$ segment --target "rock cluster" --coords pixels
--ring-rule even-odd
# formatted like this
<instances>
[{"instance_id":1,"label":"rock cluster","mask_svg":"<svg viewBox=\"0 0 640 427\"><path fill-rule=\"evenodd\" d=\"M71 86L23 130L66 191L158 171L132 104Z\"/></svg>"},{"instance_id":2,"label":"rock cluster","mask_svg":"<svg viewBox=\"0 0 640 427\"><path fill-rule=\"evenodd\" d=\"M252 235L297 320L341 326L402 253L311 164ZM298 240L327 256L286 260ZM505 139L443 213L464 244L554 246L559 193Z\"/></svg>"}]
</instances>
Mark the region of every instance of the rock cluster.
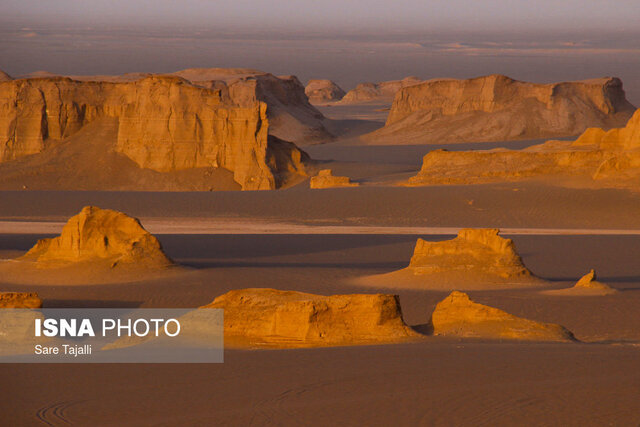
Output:
<instances>
[{"instance_id":1,"label":"rock cluster","mask_svg":"<svg viewBox=\"0 0 640 427\"><path fill-rule=\"evenodd\" d=\"M375 83L363 83L359 84L353 89L347 92L341 100L341 104L349 104L369 102L391 102L398 91L406 87L413 86L423 81L416 77L410 76L401 80L387 81Z\"/></svg>"},{"instance_id":2,"label":"rock cluster","mask_svg":"<svg viewBox=\"0 0 640 427\"><path fill-rule=\"evenodd\" d=\"M42 308L42 301L39 297L37 293L33 292L0 292L0 308Z\"/></svg>"},{"instance_id":3,"label":"rock cluster","mask_svg":"<svg viewBox=\"0 0 640 427\"><path fill-rule=\"evenodd\" d=\"M224 308L224 329L226 345L283 347L305 347L339 345L367 344L402 341L420 336L404 323L397 296L380 294L361 294L324 296L298 292L256 288L231 291L218 297L204 308Z\"/></svg>"},{"instance_id":4,"label":"rock cluster","mask_svg":"<svg viewBox=\"0 0 640 427\"><path fill-rule=\"evenodd\" d=\"M640 175L640 110L638 110L623 128L616 128L606 131L596 128L587 129L576 141L551 141L521 150L508 150L502 149L470 151L458 151L434 150L424 156L422 168L417 175L409 179L407 185L452 184L464 184L509 181L538 178L582 179L587 185L618 186L637 186Z\"/></svg>"},{"instance_id":5,"label":"rock cluster","mask_svg":"<svg viewBox=\"0 0 640 427\"><path fill-rule=\"evenodd\" d=\"M430 80L401 89L395 97L385 127L363 137L368 141L376 143L399 143L406 144L499 141L556 137L576 135L593 126L608 128L622 125L629 119L635 108L626 100L621 81L616 78L608 78L548 84L539 84L517 81L502 75L492 75L465 80L447 79Z\"/></svg>"},{"instance_id":6,"label":"rock cluster","mask_svg":"<svg viewBox=\"0 0 640 427\"><path fill-rule=\"evenodd\" d=\"M332 81L324 79L316 79L314 80L310 80L305 88L305 92L311 104L324 104L341 100L345 96L345 91Z\"/></svg>"},{"instance_id":7,"label":"rock cluster","mask_svg":"<svg viewBox=\"0 0 640 427\"><path fill-rule=\"evenodd\" d=\"M325 170L320 170L316 176L311 177L310 182L310 188L315 189L320 189L342 187L352 187L359 186L359 184L351 182L350 178L345 176L334 176L331 169L323 169Z\"/></svg>"},{"instance_id":8,"label":"rock cluster","mask_svg":"<svg viewBox=\"0 0 640 427\"><path fill-rule=\"evenodd\" d=\"M165 255L157 238L145 230L137 219L117 211L87 206L77 215L70 218L64 227L60 236L41 240L20 259L35 262L38 268L57 267L80 263L96 263L107 264L111 268L117 268L125 266L138 269L161 268L171 265L172 261Z\"/></svg>"},{"instance_id":9,"label":"rock cluster","mask_svg":"<svg viewBox=\"0 0 640 427\"><path fill-rule=\"evenodd\" d=\"M499 339L540 341L571 341L575 339L572 333L561 325L539 322L517 317L498 309L473 302L467 294L455 291L442 301L438 303L431 317L431 325L434 335L450 336L468 338Z\"/></svg>"}]
</instances>

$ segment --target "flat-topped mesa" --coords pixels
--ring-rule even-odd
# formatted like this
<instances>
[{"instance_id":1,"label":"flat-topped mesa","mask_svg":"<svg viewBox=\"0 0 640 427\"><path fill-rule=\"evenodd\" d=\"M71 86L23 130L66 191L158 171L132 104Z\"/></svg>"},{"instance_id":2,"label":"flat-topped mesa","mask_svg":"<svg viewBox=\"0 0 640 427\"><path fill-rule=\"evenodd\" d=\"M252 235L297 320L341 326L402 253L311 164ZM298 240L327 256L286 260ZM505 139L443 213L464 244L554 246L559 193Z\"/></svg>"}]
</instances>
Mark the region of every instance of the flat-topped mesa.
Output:
<instances>
[{"instance_id":1,"label":"flat-topped mesa","mask_svg":"<svg viewBox=\"0 0 640 427\"><path fill-rule=\"evenodd\" d=\"M157 238L144 229L138 220L120 212L107 209L102 209L92 206L87 206L77 215L71 218L64 227L60 236L41 240L20 259L28 261L34 261L39 268L48 267L58 267L78 263L96 263L106 264L111 268L127 267L147 269L164 268L173 263L165 254Z\"/></svg>"},{"instance_id":2,"label":"flat-topped mesa","mask_svg":"<svg viewBox=\"0 0 640 427\"><path fill-rule=\"evenodd\" d=\"M37 293L33 292L0 292L0 308L42 308L42 301L39 297Z\"/></svg>"},{"instance_id":3,"label":"flat-topped mesa","mask_svg":"<svg viewBox=\"0 0 640 427\"><path fill-rule=\"evenodd\" d=\"M259 288L250 288L231 291L218 297L204 308L224 308L224 323L225 345L236 346L260 346L286 348L368 344L403 341L416 338L420 336L405 324L402 318L398 297L394 295L375 294L371 295L361 294L324 296L298 292Z\"/></svg>"},{"instance_id":4,"label":"flat-topped mesa","mask_svg":"<svg viewBox=\"0 0 640 427\"><path fill-rule=\"evenodd\" d=\"M423 81L414 76L410 76L401 80L387 81L375 83L370 82L358 84L355 88L349 91L345 94L340 102L343 104L348 104L370 102L391 102L399 91L403 88L421 83Z\"/></svg>"},{"instance_id":5,"label":"flat-topped mesa","mask_svg":"<svg viewBox=\"0 0 640 427\"><path fill-rule=\"evenodd\" d=\"M350 178L345 176L334 176L331 169L323 169L325 170L320 170L316 176L311 177L310 182L310 189L324 189L328 188L349 187L354 187L359 186L359 183L355 183L351 182Z\"/></svg>"},{"instance_id":6,"label":"flat-topped mesa","mask_svg":"<svg viewBox=\"0 0 640 427\"><path fill-rule=\"evenodd\" d=\"M332 81L324 79L311 79L305 88L305 92L311 104L322 104L334 102L341 100L345 96L345 91Z\"/></svg>"},{"instance_id":7,"label":"flat-topped mesa","mask_svg":"<svg viewBox=\"0 0 640 427\"><path fill-rule=\"evenodd\" d=\"M625 127L612 129L608 131L597 128L587 129L576 141L551 141L521 150L496 149L492 150L459 151L434 150L424 156L422 168L418 174L407 181L406 185L457 184L469 184L553 177L555 182L561 183L563 179L581 179L583 184L606 186L637 186L640 175L640 109L633 114Z\"/></svg>"},{"instance_id":8,"label":"flat-topped mesa","mask_svg":"<svg viewBox=\"0 0 640 427\"><path fill-rule=\"evenodd\" d=\"M468 295L462 292L455 291L437 305L431 317L431 324L434 335L450 336L454 337L486 339L540 341L563 341L567 342L575 340L573 334L561 325L539 322L514 316L499 309L473 302Z\"/></svg>"},{"instance_id":9,"label":"flat-topped mesa","mask_svg":"<svg viewBox=\"0 0 640 427\"><path fill-rule=\"evenodd\" d=\"M500 237L498 229L461 229L455 239L445 241L431 242L418 238L409 266L416 275L453 272L458 273L480 273L505 279L530 277L532 273L524 266L521 257L517 254L513 240Z\"/></svg>"},{"instance_id":10,"label":"flat-topped mesa","mask_svg":"<svg viewBox=\"0 0 640 427\"><path fill-rule=\"evenodd\" d=\"M446 79L430 80L401 89L395 96L385 127L363 137L368 141L379 142L393 139L403 144L499 141L556 137L577 135L589 127L609 128L623 125L629 119L635 108L626 100L621 81L617 78L605 78L581 81L546 84L537 84L517 81L502 75L491 75L466 80Z\"/></svg>"},{"instance_id":11,"label":"flat-topped mesa","mask_svg":"<svg viewBox=\"0 0 640 427\"><path fill-rule=\"evenodd\" d=\"M282 150L282 141L268 137L269 121L267 117L267 104L257 100L238 103L221 91L197 86L177 76L152 75L138 80L121 82L79 81L63 77L24 79L0 82L0 162L38 153L75 134L86 125L99 119L116 118L118 127L114 150L134 161L139 167L161 172L168 172L200 168L221 168L231 171L234 179L245 190L275 189L279 184L277 176L284 173L305 175L302 159L307 158L296 146L287 147L283 152L292 154L287 160L279 153L278 167L285 163L283 170L273 170L268 160Z\"/></svg>"}]
</instances>

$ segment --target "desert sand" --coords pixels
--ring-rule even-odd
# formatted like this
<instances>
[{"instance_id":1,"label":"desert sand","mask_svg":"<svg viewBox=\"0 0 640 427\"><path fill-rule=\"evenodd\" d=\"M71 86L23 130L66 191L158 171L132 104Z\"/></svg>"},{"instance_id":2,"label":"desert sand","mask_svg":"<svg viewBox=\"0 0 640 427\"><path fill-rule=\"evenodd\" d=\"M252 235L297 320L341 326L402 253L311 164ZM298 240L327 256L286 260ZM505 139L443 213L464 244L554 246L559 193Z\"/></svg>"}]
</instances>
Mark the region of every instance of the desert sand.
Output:
<instances>
[{"instance_id":1,"label":"desert sand","mask_svg":"<svg viewBox=\"0 0 640 427\"><path fill-rule=\"evenodd\" d=\"M135 161L116 151L119 117L109 117L85 124L74 134L39 153L11 160L0 166L0 194L0 265L24 255L39 240L60 237L67 221L85 206L101 206L136 217L161 245L164 256L181 266L107 281L47 273L47 280L26 282L24 270L19 276L0 275L0 291L38 293L44 307L199 307L217 303L229 310L238 329L255 335L236 340L245 345L227 346L223 365L0 365L0 406L5 424L21 425L43 424L272 424L421 425L569 425L636 424L640 333L640 270L640 194L628 188L558 185L555 179L416 186L397 186L420 172L422 156L448 144L365 146L357 138L383 124L381 106L367 103L321 106L334 142L303 147L318 164L304 166L304 174L288 169L279 191L207 191L242 189L231 170L211 167L163 172L140 168ZM430 248L454 248L444 267L463 268L466 283L473 283L468 298L450 291L466 289L457 282L398 286L398 282L374 283L369 279L407 268L421 238L414 267L425 269L441 264ZM619 291L605 297L559 296L545 292L571 288L590 268L599 272L598 280ZM318 168L360 183L358 187L313 190L306 181ZM543 140L458 144L453 150L510 148L525 149ZM293 348L282 348L266 335L278 310L291 322L274 324ZM195 71L180 84L196 91L211 90L193 82L228 79ZM376 323L380 302L392 303L390 323ZM510 339L513 326L536 333L536 340ZM353 340L354 330L361 337L384 328L384 339ZM139 84L149 77L133 75L109 84ZM76 175L64 178L51 169L72 165ZM304 314L320 308L331 317L314 319ZM70 191L74 179L87 181L85 191ZM313 324L334 342L319 343ZM254 71L232 70L228 74L248 78ZM489 228L482 232L457 233L464 228ZM333 304L351 303L353 310L338 310ZM267 293L246 290L257 287L280 290ZM251 304L239 303L236 297L248 294ZM348 322L362 315L368 322ZM445 321L432 323L443 312ZM98 191L103 189L157 191Z\"/></svg>"},{"instance_id":2,"label":"desert sand","mask_svg":"<svg viewBox=\"0 0 640 427\"><path fill-rule=\"evenodd\" d=\"M517 81L502 75L491 75L467 80L443 79L430 80L401 89L395 96L392 107L384 127L362 138L372 143L398 144L475 142L558 137L578 135L590 127L602 127L607 128L623 126L636 108L626 100L621 81L616 78L607 78L548 84L536 84Z\"/></svg>"}]
</instances>

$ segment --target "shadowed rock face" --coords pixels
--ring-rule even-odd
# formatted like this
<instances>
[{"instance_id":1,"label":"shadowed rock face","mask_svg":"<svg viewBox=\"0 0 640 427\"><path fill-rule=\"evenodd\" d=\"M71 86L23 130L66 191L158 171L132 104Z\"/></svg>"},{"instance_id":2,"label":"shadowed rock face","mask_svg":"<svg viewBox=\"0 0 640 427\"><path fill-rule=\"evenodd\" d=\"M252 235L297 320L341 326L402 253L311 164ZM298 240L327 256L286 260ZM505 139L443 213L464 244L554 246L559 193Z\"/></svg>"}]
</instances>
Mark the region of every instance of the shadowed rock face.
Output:
<instances>
[{"instance_id":1,"label":"shadowed rock face","mask_svg":"<svg viewBox=\"0 0 640 427\"><path fill-rule=\"evenodd\" d=\"M305 92L311 104L319 104L338 101L344 97L345 91L332 81L323 79L321 80L310 80L305 88Z\"/></svg>"},{"instance_id":2,"label":"shadowed rock face","mask_svg":"<svg viewBox=\"0 0 640 427\"><path fill-rule=\"evenodd\" d=\"M360 185L357 183L352 183L349 177L343 176L333 176L331 169L323 169L325 170L320 170L317 176L311 177L310 182L310 188L315 189L333 188L340 187L354 187Z\"/></svg>"},{"instance_id":3,"label":"shadowed rock face","mask_svg":"<svg viewBox=\"0 0 640 427\"><path fill-rule=\"evenodd\" d=\"M465 293L455 291L437 305L432 315L431 322L434 335L439 335L469 338L500 339L538 341L575 341L573 334L561 325L539 322L517 317L498 309L473 302Z\"/></svg>"},{"instance_id":4,"label":"shadowed rock face","mask_svg":"<svg viewBox=\"0 0 640 427\"><path fill-rule=\"evenodd\" d=\"M39 297L37 293L33 292L0 292L0 308L42 308L42 301Z\"/></svg>"},{"instance_id":5,"label":"shadowed rock face","mask_svg":"<svg viewBox=\"0 0 640 427\"><path fill-rule=\"evenodd\" d=\"M118 127L115 151L134 161L139 167L161 172L167 172L206 167L221 168L231 171L235 180L246 190L273 189L277 187L277 175L286 171L304 175L303 153L275 138L269 138L269 124L266 104L254 98L246 97L238 90L238 99L234 100L233 91L203 88L176 76L151 76L138 80L126 82L78 81L67 78L46 78L14 80L0 83L0 162L38 153L73 135L89 123L106 118L118 119ZM287 153L291 154L285 170L274 170L268 160L276 156L281 158Z\"/></svg>"},{"instance_id":6,"label":"shadowed rock face","mask_svg":"<svg viewBox=\"0 0 640 427\"><path fill-rule=\"evenodd\" d=\"M606 186L637 186L640 175L640 110L638 110L623 128L618 128L607 131L596 128L587 129L576 141L551 141L522 150L504 150L506 149L449 152L444 150L434 150L424 156L421 171L406 183L409 185L448 184L466 184L518 180L543 177L580 178L587 184L591 183Z\"/></svg>"},{"instance_id":7,"label":"shadowed rock face","mask_svg":"<svg viewBox=\"0 0 640 427\"><path fill-rule=\"evenodd\" d=\"M401 89L395 97L385 126L363 138L373 142L416 143L432 143L498 141L578 135L590 126L608 128L622 125L629 119L635 108L626 100L621 81L615 77L582 81L547 84L536 84L517 81L501 75L492 75L466 80L444 79L427 81Z\"/></svg>"},{"instance_id":8,"label":"shadowed rock face","mask_svg":"<svg viewBox=\"0 0 640 427\"><path fill-rule=\"evenodd\" d=\"M370 295L361 294L325 296L289 291L256 288L231 291L217 298L205 308L224 308L224 322L225 344L244 346L305 347L396 342L420 336L406 326L403 320L397 296L380 294Z\"/></svg>"},{"instance_id":9,"label":"shadowed rock face","mask_svg":"<svg viewBox=\"0 0 640 427\"><path fill-rule=\"evenodd\" d=\"M403 88L421 83L423 81L415 77L411 76L400 80L380 82L378 83L362 83L358 85L353 89L347 92L342 99L340 103L347 104L379 101L382 102L389 102L393 100L396 93Z\"/></svg>"},{"instance_id":10,"label":"shadowed rock face","mask_svg":"<svg viewBox=\"0 0 640 427\"><path fill-rule=\"evenodd\" d=\"M55 267L82 262L107 261L112 268L124 266L131 266L137 268L161 268L172 264L171 260L165 255L158 240L143 228L138 220L116 211L87 206L77 215L71 218L64 227L60 236L54 238L41 240L20 259L35 261L39 267Z\"/></svg>"},{"instance_id":11,"label":"shadowed rock face","mask_svg":"<svg viewBox=\"0 0 640 427\"><path fill-rule=\"evenodd\" d=\"M455 272L479 273L506 278L520 278L532 275L524 265L520 257L516 252L513 240L500 237L498 229L462 229L455 239L439 242L432 242L418 239L409 266L416 275Z\"/></svg>"}]
</instances>

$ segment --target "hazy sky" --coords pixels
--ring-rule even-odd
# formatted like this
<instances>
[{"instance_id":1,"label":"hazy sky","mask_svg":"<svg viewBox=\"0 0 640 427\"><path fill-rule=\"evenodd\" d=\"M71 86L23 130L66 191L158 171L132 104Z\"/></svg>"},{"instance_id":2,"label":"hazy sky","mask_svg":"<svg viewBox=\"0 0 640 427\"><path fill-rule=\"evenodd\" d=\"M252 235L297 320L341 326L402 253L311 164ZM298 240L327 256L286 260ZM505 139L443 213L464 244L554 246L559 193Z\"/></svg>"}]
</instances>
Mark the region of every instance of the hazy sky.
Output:
<instances>
[{"instance_id":1,"label":"hazy sky","mask_svg":"<svg viewBox=\"0 0 640 427\"><path fill-rule=\"evenodd\" d=\"M551 28L608 29L634 28L638 26L640 15L640 1L635 0L387 0L2 0L2 15L7 19L34 20L51 24L56 22L109 23L167 23L201 25L278 27L282 29L317 28L378 28L383 31L394 29L497 29L540 29Z\"/></svg>"}]
</instances>

